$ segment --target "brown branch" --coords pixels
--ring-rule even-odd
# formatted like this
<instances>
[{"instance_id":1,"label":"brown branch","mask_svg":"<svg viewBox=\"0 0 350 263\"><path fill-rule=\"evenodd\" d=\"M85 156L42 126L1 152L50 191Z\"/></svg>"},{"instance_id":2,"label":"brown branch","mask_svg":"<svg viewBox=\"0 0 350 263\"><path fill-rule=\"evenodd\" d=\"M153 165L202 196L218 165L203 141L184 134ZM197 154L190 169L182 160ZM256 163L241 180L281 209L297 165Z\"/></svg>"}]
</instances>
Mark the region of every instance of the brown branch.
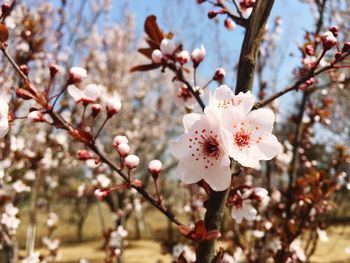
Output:
<instances>
[{"instance_id":1,"label":"brown branch","mask_svg":"<svg viewBox=\"0 0 350 263\"><path fill-rule=\"evenodd\" d=\"M265 29L265 25L270 14L272 7L274 3L274 0L259 0L254 8L249 20L246 32L241 51L237 75L236 94L242 91L245 92L252 89L254 78L255 69L257 56L259 49L263 36Z\"/></svg>"},{"instance_id":2,"label":"brown branch","mask_svg":"<svg viewBox=\"0 0 350 263\"><path fill-rule=\"evenodd\" d=\"M245 28L247 28L248 24L248 20L245 18L243 16L240 10L236 7L238 14L239 12L239 17L235 15L233 11L228 7L224 0L219 0L218 3L218 5L222 7L225 11L228 16L237 24ZM236 4L234 0L235 5L237 5L237 2Z\"/></svg>"}]
</instances>

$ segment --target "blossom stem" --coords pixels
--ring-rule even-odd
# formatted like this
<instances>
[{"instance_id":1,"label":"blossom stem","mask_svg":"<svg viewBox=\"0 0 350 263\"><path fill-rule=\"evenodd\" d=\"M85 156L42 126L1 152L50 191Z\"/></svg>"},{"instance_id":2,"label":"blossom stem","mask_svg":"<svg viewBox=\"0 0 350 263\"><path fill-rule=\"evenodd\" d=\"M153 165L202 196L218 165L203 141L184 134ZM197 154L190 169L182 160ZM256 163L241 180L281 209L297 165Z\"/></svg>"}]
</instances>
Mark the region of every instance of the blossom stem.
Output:
<instances>
[{"instance_id":1,"label":"blossom stem","mask_svg":"<svg viewBox=\"0 0 350 263\"><path fill-rule=\"evenodd\" d=\"M160 195L158 186L157 181L155 178L154 181L156 193L158 200L159 204L162 205L162 200Z\"/></svg>"},{"instance_id":2,"label":"blossom stem","mask_svg":"<svg viewBox=\"0 0 350 263\"><path fill-rule=\"evenodd\" d=\"M107 116L99 129L95 137L95 141L97 139L104 127L110 118L108 115Z\"/></svg>"}]
</instances>

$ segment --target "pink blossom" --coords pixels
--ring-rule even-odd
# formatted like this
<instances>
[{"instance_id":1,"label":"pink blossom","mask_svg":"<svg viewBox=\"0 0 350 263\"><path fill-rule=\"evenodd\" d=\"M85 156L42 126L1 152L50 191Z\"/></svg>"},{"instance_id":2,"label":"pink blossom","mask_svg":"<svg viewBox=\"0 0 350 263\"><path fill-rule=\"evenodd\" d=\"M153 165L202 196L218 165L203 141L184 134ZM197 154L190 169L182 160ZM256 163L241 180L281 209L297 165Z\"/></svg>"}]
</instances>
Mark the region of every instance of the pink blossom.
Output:
<instances>
[{"instance_id":1,"label":"pink blossom","mask_svg":"<svg viewBox=\"0 0 350 263\"><path fill-rule=\"evenodd\" d=\"M120 112L122 105L119 97L115 97L110 99L107 101L107 110L108 114L110 117Z\"/></svg>"},{"instance_id":2,"label":"pink blossom","mask_svg":"<svg viewBox=\"0 0 350 263\"><path fill-rule=\"evenodd\" d=\"M172 40L164 38L161 42L160 47L160 49L163 55L166 56L172 56L176 48L176 46L174 42Z\"/></svg>"},{"instance_id":3,"label":"pink blossom","mask_svg":"<svg viewBox=\"0 0 350 263\"><path fill-rule=\"evenodd\" d=\"M251 205L251 200L247 198L251 195L251 191L247 191L242 195L240 191L239 191L235 194L237 194L237 199L234 204L231 211L231 215L233 219L235 219L238 224L240 224L244 218L249 221L254 221L256 217L257 213L256 209Z\"/></svg>"},{"instance_id":4,"label":"pink blossom","mask_svg":"<svg viewBox=\"0 0 350 263\"><path fill-rule=\"evenodd\" d=\"M191 107L196 104L196 100L192 93L190 91L185 84L178 82L178 89L176 93L175 94L175 103L180 107Z\"/></svg>"},{"instance_id":5,"label":"pink blossom","mask_svg":"<svg viewBox=\"0 0 350 263\"><path fill-rule=\"evenodd\" d=\"M190 56L188 51L184 50L180 52L179 52L177 56L177 59L181 65L183 65L187 63L190 59Z\"/></svg>"},{"instance_id":6,"label":"pink blossom","mask_svg":"<svg viewBox=\"0 0 350 263\"><path fill-rule=\"evenodd\" d=\"M102 89L100 85L90 84L88 84L84 89L80 89L73 85L68 86L68 92L78 104L80 102L87 104L88 103L93 103L98 99L102 92Z\"/></svg>"},{"instance_id":7,"label":"pink blossom","mask_svg":"<svg viewBox=\"0 0 350 263\"><path fill-rule=\"evenodd\" d=\"M176 140L171 142L170 149L173 156L180 160L177 168L176 173L182 182L189 184L195 183L203 179L207 182L212 189L216 191L221 191L226 189L229 187L231 180L230 161L223 143L221 135L221 131L218 120L214 113L210 111L207 107L204 114L191 113L184 116L183 121L185 133Z\"/></svg>"},{"instance_id":8,"label":"pink blossom","mask_svg":"<svg viewBox=\"0 0 350 263\"><path fill-rule=\"evenodd\" d=\"M226 74L226 73L225 69L221 68L217 68L213 77L214 80L221 81L225 78Z\"/></svg>"},{"instance_id":9,"label":"pink blossom","mask_svg":"<svg viewBox=\"0 0 350 263\"><path fill-rule=\"evenodd\" d=\"M126 143L127 144L129 142L127 137L122 135L118 135L114 137L113 142L113 146L116 147L120 144L122 143Z\"/></svg>"},{"instance_id":10,"label":"pink blossom","mask_svg":"<svg viewBox=\"0 0 350 263\"><path fill-rule=\"evenodd\" d=\"M152 176L157 177L158 177L159 174L162 168L162 162L158 160L155 159L155 160L150 161L148 164L148 170Z\"/></svg>"},{"instance_id":11,"label":"pink blossom","mask_svg":"<svg viewBox=\"0 0 350 263\"><path fill-rule=\"evenodd\" d=\"M27 118L33 120L35 122L46 122L47 120L46 116L41 112L39 111L32 111L29 113Z\"/></svg>"},{"instance_id":12,"label":"pink blossom","mask_svg":"<svg viewBox=\"0 0 350 263\"><path fill-rule=\"evenodd\" d=\"M337 44L337 39L331 31L327 31L321 35L321 39L323 46L325 50L328 50Z\"/></svg>"}]
</instances>

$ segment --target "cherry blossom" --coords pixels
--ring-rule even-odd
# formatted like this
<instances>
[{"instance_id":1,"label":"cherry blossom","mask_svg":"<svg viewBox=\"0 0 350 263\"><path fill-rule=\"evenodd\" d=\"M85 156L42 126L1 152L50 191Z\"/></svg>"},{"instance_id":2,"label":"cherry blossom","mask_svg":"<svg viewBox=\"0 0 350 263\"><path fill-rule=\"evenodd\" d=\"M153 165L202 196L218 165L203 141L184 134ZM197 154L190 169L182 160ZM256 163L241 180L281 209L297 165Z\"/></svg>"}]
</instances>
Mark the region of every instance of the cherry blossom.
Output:
<instances>
[{"instance_id":1,"label":"cherry blossom","mask_svg":"<svg viewBox=\"0 0 350 263\"><path fill-rule=\"evenodd\" d=\"M84 89L80 89L78 88L74 85L70 85L68 88L68 92L73 98L77 103L81 102L85 104L92 103L96 102L96 101L99 97L101 95L102 89L100 85L92 84L88 84Z\"/></svg>"},{"instance_id":2,"label":"cherry blossom","mask_svg":"<svg viewBox=\"0 0 350 263\"><path fill-rule=\"evenodd\" d=\"M9 129L9 118L8 120L9 107L7 103L4 99L0 97L0 139L4 137L8 133Z\"/></svg>"},{"instance_id":3,"label":"cherry blossom","mask_svg":"<svg viewBox=\"0 0 350 263\"><path fill-rule=\"evenodd\" d=\"M183 65L187 63L190 59L190 56L188 51L184 50L180 52L177 55L177 59L181 65Z\"/></svg>"},{"instance_id":4,"label":"cherry blossom","mask_svg":"<svg viewBox=\"0 0 350 263\"><path fill-rule=\"evenodd\" d=\"M233 219L235 219L238 224L240 224L244 218L249 221L254 221L256 217L257 213L257 210L251 205L251 201L249 198L252 192L251 190L244 192L242 195L240 191L237 191L236 196L233 207L232 206L231 215Z\"/></svg>"},{"instance_id":5,"label":"cherry blossom","mask_svg":"<svg viewBox=\"0 0 350 263\"><path fill-rule=\"evenodd\" d=\"M120 112L122 105L121 101L118 95L114 97L107 100L107 111L109 116L112 116Z\"/></svg>"},{"instance_id":6,"label":"cherry blossom","mask_svg":"<svg viewBox=\"0 0 350 263\"><path fill-rule=\"evenodd\" d=\"M114 137L113 141L113 145L114 147L118 147L119 144L125 143L127 144L129 142L127 137L122 135L118 135Z\"/></svg>"},{"instance_id":7,"label":"cherry blossom","mask_svg":"<svg viewBox=\"0 0 350 263\"><path fill-rule=\"evenodd\" d=\"M328 50L337 44L337 39L331 31L327 31L321 35L321 38L323 46L325 50Z\"/></svg>"},{"instance_id":8,"label":"cherry blossom","mask_svg":"<svg viewBox=\"0 0 350 263\"><path fill-rule=\"evenodd\" d=\"M181 181L187 184L195 183L203 179L207 182L212 189L216 191L223 191L229 187L231 179L230 160L228 156L222 140L220 127L217 117L207 107L204 114L191 113L184 116L183 121L185 133L176 140L172 141L170 146L170 150L173 156L180 160L176 172Z\"/></svg>"},{"instance_id":9,"label":"cherry blossom","mask_svg":"<svg viewBox=\"0 0 350 263\"><path fill-rule=\"evenodd\" d=\"M48 120L47 121L47 116L41 112L39 111L31 111L28 115L28 119L30 119L35 122L47 122Z\"/></svg>"},{"instance_id":10,"label":"cherry blossom","mask_svg":"<svg viewBox=\"0 0 350 263\"><path fill-rule=\"evenodd\" d=\"M248 115L244 115L240 110L229 109L221 119L221 125L222 123L225 145L227 146L230 157L239 162L241 165L252 168L259 167L259 160L269 160L277 156L282 151L282 147L275 136L272 133L274 118L274 113L268 109L260 109L251 111Z\"/></svg>"},{"instance_id":11,"label":"cherry blossom","mask_svg":"<svg viewBox=\"0 0 350 263\"><path fill-rule=\"evenodd\" d=\"M162 168L162 162L158 160L155 159L155 160L150 161L148 164L148 170L152 176L156 176L156 178L159 174Z\"/></svg>"}]
</instances>

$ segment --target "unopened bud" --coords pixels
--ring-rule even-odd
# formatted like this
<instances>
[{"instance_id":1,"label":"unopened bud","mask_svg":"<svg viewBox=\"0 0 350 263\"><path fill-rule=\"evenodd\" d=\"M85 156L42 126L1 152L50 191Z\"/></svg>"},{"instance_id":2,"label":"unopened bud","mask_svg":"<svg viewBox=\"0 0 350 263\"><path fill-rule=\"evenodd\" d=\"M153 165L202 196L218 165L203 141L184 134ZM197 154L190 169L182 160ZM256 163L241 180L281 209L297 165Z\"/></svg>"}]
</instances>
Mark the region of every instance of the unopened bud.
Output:
<instances>
[{"instance_id":1,"label":"unopened bud","mask_svg":"<svg viewBox=\"0 0 350 263\"><path fill-rule=\"evenodd\" d=\"M107 107L107 113L109 118L116 114L120 112L122 106L121 102L119 98L113 98L109 100L108 99L106 109Z\"/></svg>"},{"instance_id":2,"label":"unopened bud","mask_svg":"<svg viewBox=\"0 0 350 263\"><path fill-rule=\"evenodd\" d=\"M125 164L130 170L136 168L138 166L140 159L138 156L134 155L128 155L125 159Z\"/></svg>"},{"instance_id":3,"label":"unopened bud","mask_svg":"<svg viewBox=\"0 0 350 263\"><path fill-rule=\"evenodd\" d=\"M125 157L129 154L130 150L130 146L126 143L122 143L117 146L117 151L118 153L121 157Z\"/></svg>"},{"instance_id":4,"label":"unopened bud","mask_svg":"<svg viewBox=\"0 0 350 263\"><path fill-rule=\"evenodd\" d=\"M72 67L69 72L69 79L68 81L70 84L79 83L85 78L87 77L87 72L84 68L78 67Z\"/></svg>"},{"instance_id":5,"label":"unopened bud","mask_svg":"<svg viewBox=\"0 0 350 263\"><path fill-rule=\"evenodd\" d=\"M226 18L224 22L224 26L229 30L232 30L236 28L236 24L231 20L232 19Z\"/></svg>"},{"instance_id":6,"label":"unopened bud","mask_svg":"<svg viewBox=\"0 0 350 263\"><path fill-rule=\"evenodd\" d=\"M315 52L314 54L314 47L313 46L309 44L310 45L306 45L305 49L305 53L310 56L314 56Z\"/></svg>"},{"instance_id":7,"label":"unopened bud","mask_svg":"<svg viewBox=\"0 0 350 263\"><path fill-rule=\"evenodd\" d=\"M345 44L344 42L344 45L342 49L342 51L343 53L348 52L350 51L350 42L346 42Z\"/></svg>"},{"instance_id":8,"label":"unopened bud","mask_svg":"<svg viewBox=\"0 0 350 263\"><path fill-rule=\"evenodd\" d=\"M148 170L152 176L155 180L157 179L160 173L162 168L162 164L161 161L155 159L155 160L150 161L148 165Z\"/></svg>"},{"instance_id":9,"label":"unopened bud","mask_svg":"<svg viewBox=\"0 0 350 263\"><path fill-rule=\"evenodd\" d=\"M186 64L190 59L190 56L188 51L184 50L182 51L179 53L178 53L177 57L177 61L182 65Z\"/></svg>"},{"instance_id":10,"label":"unopened bud","mask_svg":"<svg viewBox=\"0 0 350 263\"><path fill-rule=\"evenodd\" d=\"M101 201L102 200L108 196L109 190L107 189L96 189L94 193L97 199Z\"/></svg>"},{"instance_id":11,"label":"unopened bud","mask_svg":"<svg viewBox=\"0 0 350 263\"><path fill-rule=\"evenodd\" d=\"M191 58L193 62L194 66L195 67L196 67L204 60L206 53L206 51L203 45L200 46L202 47L194 49L191 55Z\"/></svg>"},{"instance_id":12,"label":"unopened bud","mask_svg":"<svg viewBox=\"0 0 350 263\"><path fill-rule=\"evenodd\" d=\"M226 74L226 71L222 68L217 68L213 77L213 80L220 81L221 81L225 78Z\"/></svg>"},{"instance_id":13,"label":"unopened bud","mask_svg":"<svg viewBox=\"0 0 350 263\"><path fill-rule=\"evenodd\" d=\"M152 61L156 64L160 64L162 62L163 56L162 52L159 50L157 49L153 51L151 57L152 57Z\"/></svg>"},{"instance_id":14,"label":"unopened bud","mask_svg":"<svg viewBox=\"0 0 350 263\"><path fill-rule=\"evenodd\" d=\"M339 27L337 26L332 26L329 28L329 32L330 30L334 36L337 37L339 33Z\"/></svg>"},{"instance_id":15,"label":"unopened bud","mask_svg":"<svg viewBox=\"0 0 350 263\"><path fill-rule=\"evenodd\" d=\"M92 107L92 115L94 118L101 112L101 108L102 108L100 104L93 104Z\"/></svg>"},{"instance_id":16,"label":"unopened bud","mask_svg":"<svg viewBox=\"0 0 350 263\"><path fill-rule=\"evenodd\" d=\"M334 36L332 32L328 31L323 34L322 33L321 39L323 46L325 50L329 50L330 49L337 44L337 40L335 36Z\"/></svg>"},{"instance_id":17,"label":"unopened bud","mask_svg":"<svg viewBox=\"0 0 350 263\"><path fill-rule=\"evenodd\" d=\"M20 70L27 76L28 76L29 70L28 66L24 64L22 65L20 65Z\"/></svg>"},{"instance_id":18,"label":"unopened bud","mask_svg":"<svg viewBox=\"0 0 350 263\"><path fill-rule=\"evenodd\" d=\"M216 17L218 13L216 11L212 10L211 9L208 13L208 18L211 19L212 19Z\"/></svg>"},{"instance_id":19,"label":"unopened bud","mask_svg":"<svg viewBox=\"0 0 350 263\"><path fill-rule=\"evenodd\" d=\"M128 138L126 136L120 135L118 135L114 137L113 141L113 145L115 148L119 146L119 145L123 143L128 144Z\"/></svg>"},{"instance_id":20,"label":"unopened bud","mask_svg":"<svg viewBox=\"0 0 350 263\"><path fill-rule=\"evenodd\" d=\"M54 77L59 71L59 66L55 64L51 64L49 68L50 72L50 77L53 78L54 78Z\"/></svg>"},{"instance_id":21,"label":"unopened bud","mask_svg":"<svg viewBox=\"0 0 350 263\"><path fill-rule=\"evenodd\" d=\"M9 15L11 9L11 5L9 3L5 3L3 4L2 5L2 15L5 16L5 17Z\"/></svg>"}]
</instances>

